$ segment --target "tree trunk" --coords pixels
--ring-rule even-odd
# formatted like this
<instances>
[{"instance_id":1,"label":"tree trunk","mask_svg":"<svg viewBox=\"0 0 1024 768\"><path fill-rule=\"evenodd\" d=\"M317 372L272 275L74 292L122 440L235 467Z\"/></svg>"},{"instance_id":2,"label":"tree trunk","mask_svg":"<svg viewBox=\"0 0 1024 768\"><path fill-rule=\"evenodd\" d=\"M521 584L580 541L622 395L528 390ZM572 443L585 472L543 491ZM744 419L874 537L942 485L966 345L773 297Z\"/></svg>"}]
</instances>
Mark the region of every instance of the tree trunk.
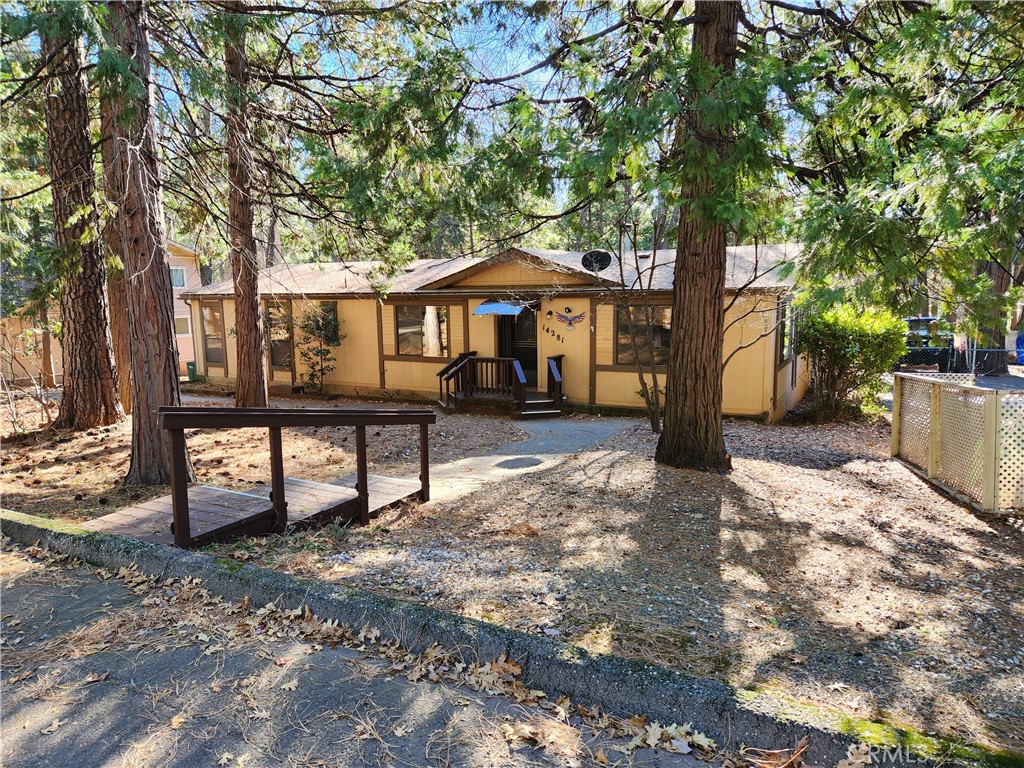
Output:
<instances>
[{"instance_id":1,"label":"tree trunk","mask_svg":"<svg viewBox=\"0 0 1024 768\"><path fill-rule=\"evenodd\" d=\"M119 399L125 413L131 413L131 388L132 384L129 325L125 268L127 261L121 237L120 207L123 201L124 192L119 177L115 156L115 135L110 100L101 100L101 158L104 198L114 211L105 219L103 230L103 242L108 260L107 289L114 357L119 377Z\"/></svg>"},{"instance_id":2,"label":"tree trunk","mask_svg":"<svg viewBox=\"0 0 1024 768\"><path fill-rule=\"evenodd\" d=\"M44 388L50 389L54 388L56 384L53 366L49 311L47 306L44 302L40 309L39 315L40 325L42 326L41 341L41 370Z\"/></svg>"},{"instance_id":3,"label":"tree trunk","mask_svg":"<svg viewBox=\"0 0 1024 768\"><path fill-rule=\"evenodd\" d=\"M663 429L656 451L657 462L679 467L718 469L731 469L731 460L725 448L722 426L722 399L724 300L726 261L726 228L721 222L705 220L698 212L696 202L719 194L709 170L705 168L684 195L689 202L681 206L674 278L670 350ZM701 65L712 65L719 74L727 74L735 68L739 4L697 0L694 15L706 19L695 24L693 31L693 56ZM694 130L707 145L721 151L730 139L725 132L708 130L695 119L693 127L680 126L680 130ZM708 90L715 88L714 77L703 85ZM709 151L706 162L711 163L713 154Z\"/></svg>"},{"instance_id":4,"label":"tree trunk","mask_svg":"<svg viewBox=\"0 0 1024 768\"><path fill-rule=\"evenodd\" d=\"M254 167L247 115L250 81L250 73L246 45L246 19L244 3L238 0L225 3L225 70L228 90L226 123L229 194L228 207L228 223L235 304L235 333L237 352L236 407L267 407L267 381L264 360L263 328L258 291L258 264L252 195Z\"/></svg>"},{"instance_id":5,"label":"tree trunk","mask_svg":"<svg viewBox=\"0 0 1024 768\"><path fill-rule=\"evenodd\" d=\"M124 260L132 371L132 442L131 461L125 485L153 485L170 483L170 442L159 425L157 411L161 406L180 406L178 357L174 325L173 291L170 279L153 106L154 101L150 65L148 16L143 0L113 0L107 4L110 16L110 35L116 51L130 62L134 76L141 80L145 96L126 100L127 87L112 88L108 96L113 142L113 159L116 176L115 188L122 196L117 217Z\"/></svg>"},{"instance_id":6,"label":"tree trunk","mask_svg":"<svg viewBox=\"0 0 1024 768\"><path fill-rule=\"evenodd\" d=\"M62 319L63 395L54 427L79 430L115 423L125 418L118 399L118 379L113 356L106 291L106 264L100 244L94 234L98 224L89 122L88 87L84 67L84 54L80 38L51 31L42 35L41 54L49 63L49 77L45 82L45 116L49 155L56 245L60 254L64 283L60 298Z\"/></svg>"},{"instance_id":7,"label":"tree trunk","mask_svg":"<svg viewBox=\"0 0 1024 768\"><path fill-rule=\"evenodd\" d=\"M130 337L127 288L124 269L108 265L109 272L107 286L114 357L119 374L119 400L125 413L132 413L132 372L130 346ZM114 228L118 226L116 222L109 222L107 228Z\"/></svg>"}]
</instances>

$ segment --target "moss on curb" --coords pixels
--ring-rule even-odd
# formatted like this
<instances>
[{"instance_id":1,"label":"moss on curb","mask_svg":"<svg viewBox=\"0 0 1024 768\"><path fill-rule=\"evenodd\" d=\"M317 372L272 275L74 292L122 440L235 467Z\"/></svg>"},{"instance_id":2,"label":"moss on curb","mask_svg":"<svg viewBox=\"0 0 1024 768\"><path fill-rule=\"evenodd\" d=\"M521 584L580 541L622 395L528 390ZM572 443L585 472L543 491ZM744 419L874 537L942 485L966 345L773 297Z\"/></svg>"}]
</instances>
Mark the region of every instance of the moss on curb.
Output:
<instances>
[{"instance_id":1,"label":"moss on curb","mask_svg":"<svg viewBox=\"0 0 1024 768\"><path fill-rule=\"evenodd\" d=\"M99 536L103 535L88 530L76 524L60 520L35 516L7 509L0 508L0 519L44 529L56 533L90 536Z\"/></svg>"},{"instance_id":2,"label":"moss on curb","mask_svg":"<svg viewBox=\"0 0 1024 768\"><path fill-rule=\"evenodd\" d=\"M855 717L819 703L790 697L769 687L752 687L736 691L737 698L758 711L800 722L807 722L853 737L869 746L884 748L904 747L914 755L942 764L952 762L982 766L986 768L1024 768L1024 754L1007 751L974 743L960 742L944 737L928 735L912 728Z\"/></svg>"}]
</instances>

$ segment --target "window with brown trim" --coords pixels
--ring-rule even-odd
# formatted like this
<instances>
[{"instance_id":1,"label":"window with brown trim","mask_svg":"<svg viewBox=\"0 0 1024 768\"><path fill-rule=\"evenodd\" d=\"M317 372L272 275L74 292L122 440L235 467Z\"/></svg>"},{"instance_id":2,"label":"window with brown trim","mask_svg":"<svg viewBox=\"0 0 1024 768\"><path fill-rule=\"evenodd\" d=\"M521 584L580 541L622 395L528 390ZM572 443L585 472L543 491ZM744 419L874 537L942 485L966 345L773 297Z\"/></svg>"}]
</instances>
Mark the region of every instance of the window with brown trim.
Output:
<instances>
[{"instance_id":1,"label":"window with brown trim","mask_svg":"<svg viewBox=\"0 0 1024 768\"><path fill-rule=\"evenodd\" d=\"M207 364L223 365L225 361L223 314L220 302L200 303L200 310L204 349L204 358Z\"/></svg>"},{"instance_id":2,"label":"window with brown trim","mask_svg":"<svg viewBox=\"0 0 1024 768\"><path fill-rule=\"evenodd\" d=\"M397 305L395 309L396 331L396 351L398 355L405 356L437 358L448 358L449 351L448 307L431 305Z\"/></svg>"},{"instance_id":3,"label":"window with brown trim","mask_svg":"<svg viewBox=\"0 0 1024 768\"><path fill-rule=\"evenodd\" d=\"M639 361L641 365L667 366L668 362L671 321L671 306L648 306L630 307L618 306L616 310L615 361L616 365L625 365L634 366ZM650 339L648 335L648 323L650 327ZM637 342L634 347L634 336Z\"/></svg>"}]
</instances>

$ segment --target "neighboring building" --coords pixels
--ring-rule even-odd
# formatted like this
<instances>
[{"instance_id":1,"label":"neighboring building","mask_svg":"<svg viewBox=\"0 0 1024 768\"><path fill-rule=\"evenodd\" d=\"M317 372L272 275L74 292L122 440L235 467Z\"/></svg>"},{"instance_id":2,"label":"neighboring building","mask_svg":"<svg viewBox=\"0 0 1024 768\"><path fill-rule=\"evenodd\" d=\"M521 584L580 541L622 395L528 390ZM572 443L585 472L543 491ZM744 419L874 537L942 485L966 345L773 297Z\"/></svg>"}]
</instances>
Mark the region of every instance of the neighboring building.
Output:
<instances>
[{"instance_id":1,"label":"neighboring building","mask_svg":"<svg viewBox=\"0 0 1024 768\"><path fill-rule=\"evenodd\" d=\"M0 318L0 374L8 381L19 385L42 380L43 360L43 331L37 319L16 312ZM189 304L181 298L183 293L201 287L198 258L195 252L177 243L168 242L168 264L174 296L175 329L181 375L186 373L186 364L195 360L195 348ZM57 337L50 335L50 355L56 384L62 384L62 351ZM60 320L60 308L55 302L50 309L50 321L55 322Z\"/></svg>"},{"instance_id":2,"label":"neighboring building","mask_svg":"<svg viewBox=\"0 0 1024 768\"><path fill-rule=\"evenodd\" d=\"M175 331L179 357L179 368L182 375L186 373L187 362L196 361L192 320L189 304L182 298L183 294L201 287L201 279L198 258L195 252L173 241L168 241L168 265L174 297Z\"/></svg>"},{"instance_id":3,"label":"neighboring building","mask_svg":"<svg viewBox=\"0 0 1024 768\"><path fill-rule=\"evenodd\" d=\"M476 353L471 380L476 396L502 398L514 385L513 360L522 371L526 390L548 391L559 366L565 399L572 404L642 409L634 355L667 363L674 251L658 251L653 258L649 252L621 271L617 260L595 273L582 266L583 253L515 248L493 257L414 261L392 281L382 301L373 289L380 262L281 265L262 272L258 284L268 320L267 367L272 388L298 386L303 373L296 350L296 332L291 321L313 305L337 315L344 338L335 352L335 370L325 378L325 391L342 394L399 396L438 399L441 370L454 371L470 353ZM807 365L793 353L794 323L788 305L792 282L778 267L797 258L797 245L730 247L727 283L725 357L738 350L724 372L724 412L777 421L800 400L807 388ZM198 371L214 382L231 383L238 367L233 330L235 319L232 283L228 280L183 294L192 304L192 323L200 340L196 352ZM635 288L639 271L656 319L652 343L633 346L625 304L642 305L644 294ZM456 385L466 385L466 378L457 376ZM659 366L662 387L666 368Z\"/></svg>"},{"instance_id":4,"label":"neighboring building","mask_svg":"<svg viewBox=\"0 0 1024 768\"><path fill-rule=\"evenodd\" d=\"M38 384L49 387L60 385L63 379L62 360L62 351L58 340L53 334L45 334L42 325L37 319L18 314L13 314L0 317L0 376L9 383L20 386ZM44 381L44 352L48 341L50 349L51 370L53 377L51 381ZM58 318L56 304L51 311Z\"/></svg>"}]
</instances>

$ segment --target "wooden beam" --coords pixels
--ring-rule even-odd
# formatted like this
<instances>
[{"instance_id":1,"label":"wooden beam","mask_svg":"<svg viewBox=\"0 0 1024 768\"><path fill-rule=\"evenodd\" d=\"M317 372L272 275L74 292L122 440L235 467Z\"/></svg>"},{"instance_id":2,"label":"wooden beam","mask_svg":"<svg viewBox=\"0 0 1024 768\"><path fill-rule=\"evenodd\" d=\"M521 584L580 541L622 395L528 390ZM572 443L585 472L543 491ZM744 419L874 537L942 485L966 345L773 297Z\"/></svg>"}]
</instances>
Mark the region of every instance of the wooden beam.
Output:
<instances>
[{"instance_id":1,"label":"wooden beam","mask_svg":"<svg viewBox=\"0 0 1024 768\"><path fill-rule=\"evenodd\" d=\"M1001 393L997 390L988 390L984 395L982 457L983 485L981 503L982 509L986 511L998 511L1000 507L999 500L999 473L1000 397Z\"/></svg>"},{"instance_id":2,"label":"wooden beam","mask_svg":"<svg viewBox=\"0 0 1024 768\"><path fill-rule=\"evenodd\" d=\"M418 499L422 502L430 501L429 455L429 449L428 428L426 424L420 425L420 474L421 488Z\"/></svg>"},{"instance_id":3,"label":"wooden beam","mask_svg":"<svg viewBox=\"0 0 1024 768\"><path fill-rule=\"evenodd\" d=\"M941 455L941 385L937 383L932 383L930 389L929 439L929 447L927 473L929 478L936 478L939 471Z\"/></svg>"},{"instance_id":4,"label":"wooden beam","mask_svg":"<svg viewBox=\"0 0 1024 768\"><path fill-rule=\"evenodd\" d=\"M287 525L287 506L283 460L281 427L270 427L269 432L270 454L272 486L271 495L275 516L273 528L274 533L283 533Z\"/></svg>"},{"instance_id":5,"label":"wooden beam","mask_svg":"<svg viewBox=\"0 0 1024 768\"><path fill-rule=\"evenodd\" d=\"M587 327L590 329L589 347L590 355L588 375L589 405L596 405L597 381L597 330L598 326L597 307L597 300L593 296L590 300L590 322Z\"/></svg>"},{"instance_id":6,"label":"wooden beam","mask_svg":"<svg viewBox=\"0 0 1024 768\"><path fill-rule=\"evenodd\" d=\"M377 299L376 304L377 340L377 347L379 370L379 385L381 390L386 389L386 371L384 355L383 336L383 319L382 302Z\"/></svg>"},{"instance_id":7,"label":"wooden beam","mask_svg":"<svg viewBox=\"0 0 1024 768\"><path fill-rule=\"evenodd\" d=\"M189 548L191 544L191 535L189 515L188 480L186 447L183 429L170 429L170 456L172 513L174 540L177 547L184 548Z\"/></svg>"},{"instance_id":8,"label":"wooden beam","mask_svg":"<svg viewBox=\"0 0 1024 768\"><path fill-rule=\"evenodd\" d=\"M366 433L366 427L359 424L356 428L357 474L356 490L359 500L359 517L361 524L366 525L370 523L369 509Z\"/></svg>"},{"instance_id":9,"label":"wooden beam","mask_svg":"<svg viewBox=\"0 0 1024 768\"><path fill-rule=\"evenodd\" d=\"M899 455L900 447L901 414L902 402L902 390L903 380L901 374L896 374L894 378L892 419L891 436L891 455L895 456Z\"/></svg>"}]
</instances>

